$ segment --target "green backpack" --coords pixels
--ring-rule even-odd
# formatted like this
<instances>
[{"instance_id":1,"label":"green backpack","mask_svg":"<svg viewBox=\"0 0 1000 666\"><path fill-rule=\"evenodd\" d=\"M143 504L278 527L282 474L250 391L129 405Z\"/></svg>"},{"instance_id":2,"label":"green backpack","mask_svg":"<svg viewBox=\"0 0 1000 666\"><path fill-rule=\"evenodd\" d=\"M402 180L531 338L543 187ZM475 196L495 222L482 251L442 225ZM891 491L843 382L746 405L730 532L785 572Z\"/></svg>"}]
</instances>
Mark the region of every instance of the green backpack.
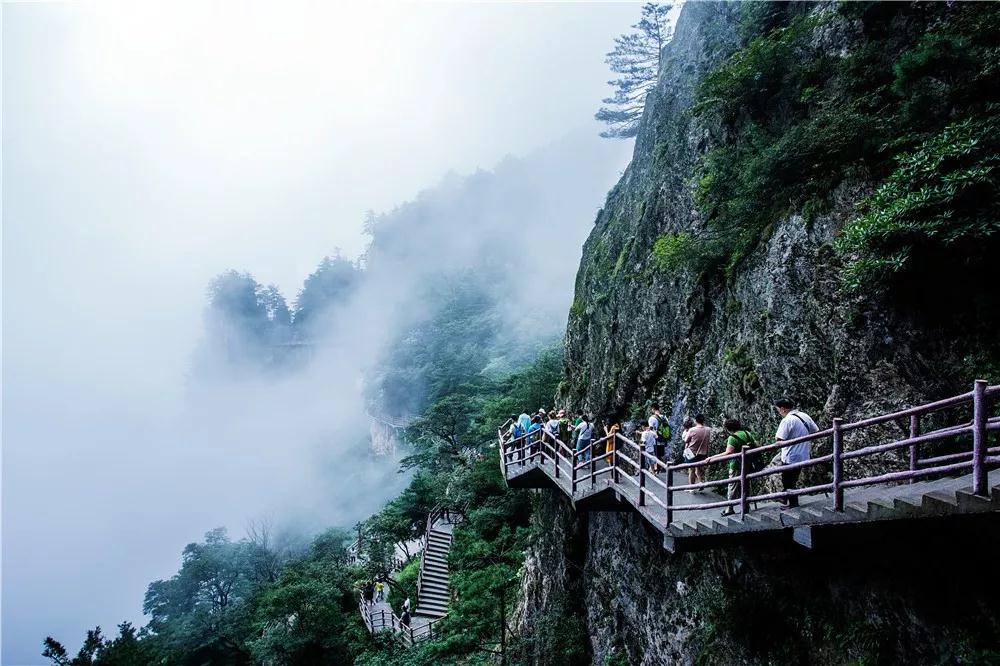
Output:
<instances>
[{"instance_id":1,"label":"green backpack","mask_svg":"<svg viewBox=\"0 0 1000 666\"><path fill-rule=\"evenodd\" d=\"M657 433L658 438L665 442L670 442L672 435L672 430L669 424L665 418L661 418Z\"/></svg>"},{"instance_id":2,"label":"green backpack","mask_svg":"<svg viewBox=\"0 0 1000 666\"><path fill-rule=\"evenodd\" d=\"M767 466L769 461L766 456L758 455L750 456L748 463L748 472L755 472L760 471ZM749 438L749 442L742 437L737 436L737 432L729 435L748 447L748 451L757 448L758 443L752 434L745 430L740 430Z\"/></svg>"}]
</instances>

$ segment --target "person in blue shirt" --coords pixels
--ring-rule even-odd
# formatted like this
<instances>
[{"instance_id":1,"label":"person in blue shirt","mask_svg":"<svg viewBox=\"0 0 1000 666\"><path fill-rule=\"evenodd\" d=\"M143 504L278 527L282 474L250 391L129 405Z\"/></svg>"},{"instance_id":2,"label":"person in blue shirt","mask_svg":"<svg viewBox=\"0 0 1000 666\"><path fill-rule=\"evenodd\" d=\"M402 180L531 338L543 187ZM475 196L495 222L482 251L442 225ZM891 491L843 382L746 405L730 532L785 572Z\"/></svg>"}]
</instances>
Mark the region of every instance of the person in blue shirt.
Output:
<instances>
[{"instance_id":1,"label":"person in blue shirt","mask_svg":"<svg viewBox=\"0 0 1000 666\"><path fill-rule=\"evenodd\" d=\"M536 456L539 450L539 442L541 435L542 426L541 419L537 414L531 420L527 432L530 436L529 440L531 444L530 452L533 458Z\"/></svg>"}]
</instances>

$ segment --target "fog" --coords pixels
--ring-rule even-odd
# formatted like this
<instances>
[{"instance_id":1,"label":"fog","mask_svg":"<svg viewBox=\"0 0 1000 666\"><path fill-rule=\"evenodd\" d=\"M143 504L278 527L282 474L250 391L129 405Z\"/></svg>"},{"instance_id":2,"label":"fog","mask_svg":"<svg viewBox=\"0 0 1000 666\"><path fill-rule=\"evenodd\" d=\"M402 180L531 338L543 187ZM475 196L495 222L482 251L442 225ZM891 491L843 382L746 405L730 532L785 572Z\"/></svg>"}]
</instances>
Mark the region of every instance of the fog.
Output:
<instances>
[{"instance_id":1,"label":"fog","mask_svg":"<svg viewBox=\"0 0 1000 666\"><path fill-rule=\"evenodd\" d=\"M419 284L437 272L475 268L503 244L507 279L499 307L527 313L544 323L511 335L552 336L564 326L580 245L605 194L628 158L628 145L598 142L591 115L606 92L603 52L638 16L638 5L389 4L339 9L323 4L182 3L166 5L3 4L3 664L36 664L47 633L75 648L89 626L144 621L140 609L147 583L177 571L183 546L222 524L238 539L248 521L265 519L306 533L359 520L404 484L392 459L348 454L367 432L360 378L398 329L426 314ZM202 338L207 285L213 276L232 267L279 286L291 300L322 257L340 248L349 257L365 254L370 238L362 232L367 210L378 212L381 230L367 255L369 276L313 350L306 368L279 376L247 375L236 381L201 384L191 362ZM512 256L531 268L510 272Z\"/></svg>"}]
</instances>

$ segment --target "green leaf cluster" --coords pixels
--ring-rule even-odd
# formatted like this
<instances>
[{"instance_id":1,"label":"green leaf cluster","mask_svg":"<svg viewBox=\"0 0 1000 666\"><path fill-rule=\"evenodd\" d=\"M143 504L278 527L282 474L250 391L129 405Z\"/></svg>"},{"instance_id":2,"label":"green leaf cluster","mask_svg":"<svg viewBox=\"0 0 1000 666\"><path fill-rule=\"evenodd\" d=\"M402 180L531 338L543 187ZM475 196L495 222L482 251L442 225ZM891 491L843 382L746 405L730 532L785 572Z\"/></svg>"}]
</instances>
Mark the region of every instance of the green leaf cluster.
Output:
<instances>
[{"instance_id":1,"label":"green leaf cluster","mask_svg":"<svg viewBox=\"0 0 1000 666\"><path fill-rule=\"evenodd\" d=\"M708 224L710 245L731 271L769 236L776 221L796 211L823 212L839 184L875 180L883 185L869 202L863 217L849 225L839 246L850 258L844 279L854 288L905 271L942 270L942 264L922 263L918 247L995 238L992 214L998 200L994 167L994 107L1000 100L1000 6L962 4L844 3L834 12L818 13L812 4L751 3L745 10L745 45L702 81L694 111L717 134L717 145L700 162L696 201ZM836 49L824 36L836 30Z\"/></svg>"}]
</instances>

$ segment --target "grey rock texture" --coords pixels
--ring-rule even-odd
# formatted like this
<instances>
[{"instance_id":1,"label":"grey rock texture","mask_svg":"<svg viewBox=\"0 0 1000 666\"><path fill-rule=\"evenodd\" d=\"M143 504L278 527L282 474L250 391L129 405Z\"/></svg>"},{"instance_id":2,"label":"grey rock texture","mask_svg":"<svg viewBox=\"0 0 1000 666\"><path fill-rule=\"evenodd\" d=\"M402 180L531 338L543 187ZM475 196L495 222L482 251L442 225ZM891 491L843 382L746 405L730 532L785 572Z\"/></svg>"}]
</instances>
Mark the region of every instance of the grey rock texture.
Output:
<instances>
[{"instance_id":1,"label":"grey rock texture","mask_svg":"<svg viewBox=\"0 0 1000 666\"><path fill-rule=\"evenodd\" d=\"M863 180L841 183L823 215L794 214L774 221L769 236L729 279L705 279L685 270L668 273L653 267L652 248L661 234L704 230L694 199L696 164L724 128L707 127L690 113L700 76L718 66L738 46L740 6L734 3L687 2L666 51L657 89L648 102L632 162L602 208L584 250L566 335L566 363L559 404L584 407L599 417L621 419L650 399L663 403L677 434L682 417L702 411L716 428L726 416L736 416L761 436L771 437L778 421L770 402L783 395L793 396L824 427L834 415L849 419L879 413L971 389L967 353L952 336L929 325L920 309L887 308L874 297L848 296L839 287L840 260L831 243L873 185ZM592 664L745 663L849 663L871 658L888 663L947 663L967 628L998 612L995 580L963 598L955 589L915 586L919 568L905 561L908 547L920 552L932 547L917 540L894 554L865 544L837 552L815 553L791 546L763 551L736 549L670 556L636 516L616 514L571 515L555 493L535 516L537 534L526 560L517 627L525 633L549 610L553 590L581 590ZM965 553L959 538L939 556L972 589L978 580L958 564L964 556L979 558L983 552ZM818 29L815 39L835 52L855 26L839 19ZM536 653L530 661L544 664L552 656ZM995 618L987 621L995 635L1000 636ZM945 618L942 608L962 609ZM996 528L987 537L996 547ZM847 448L863 444L848 438ZM724 446L717 436L713 452Z\"/></svg>"}]
</instances>

